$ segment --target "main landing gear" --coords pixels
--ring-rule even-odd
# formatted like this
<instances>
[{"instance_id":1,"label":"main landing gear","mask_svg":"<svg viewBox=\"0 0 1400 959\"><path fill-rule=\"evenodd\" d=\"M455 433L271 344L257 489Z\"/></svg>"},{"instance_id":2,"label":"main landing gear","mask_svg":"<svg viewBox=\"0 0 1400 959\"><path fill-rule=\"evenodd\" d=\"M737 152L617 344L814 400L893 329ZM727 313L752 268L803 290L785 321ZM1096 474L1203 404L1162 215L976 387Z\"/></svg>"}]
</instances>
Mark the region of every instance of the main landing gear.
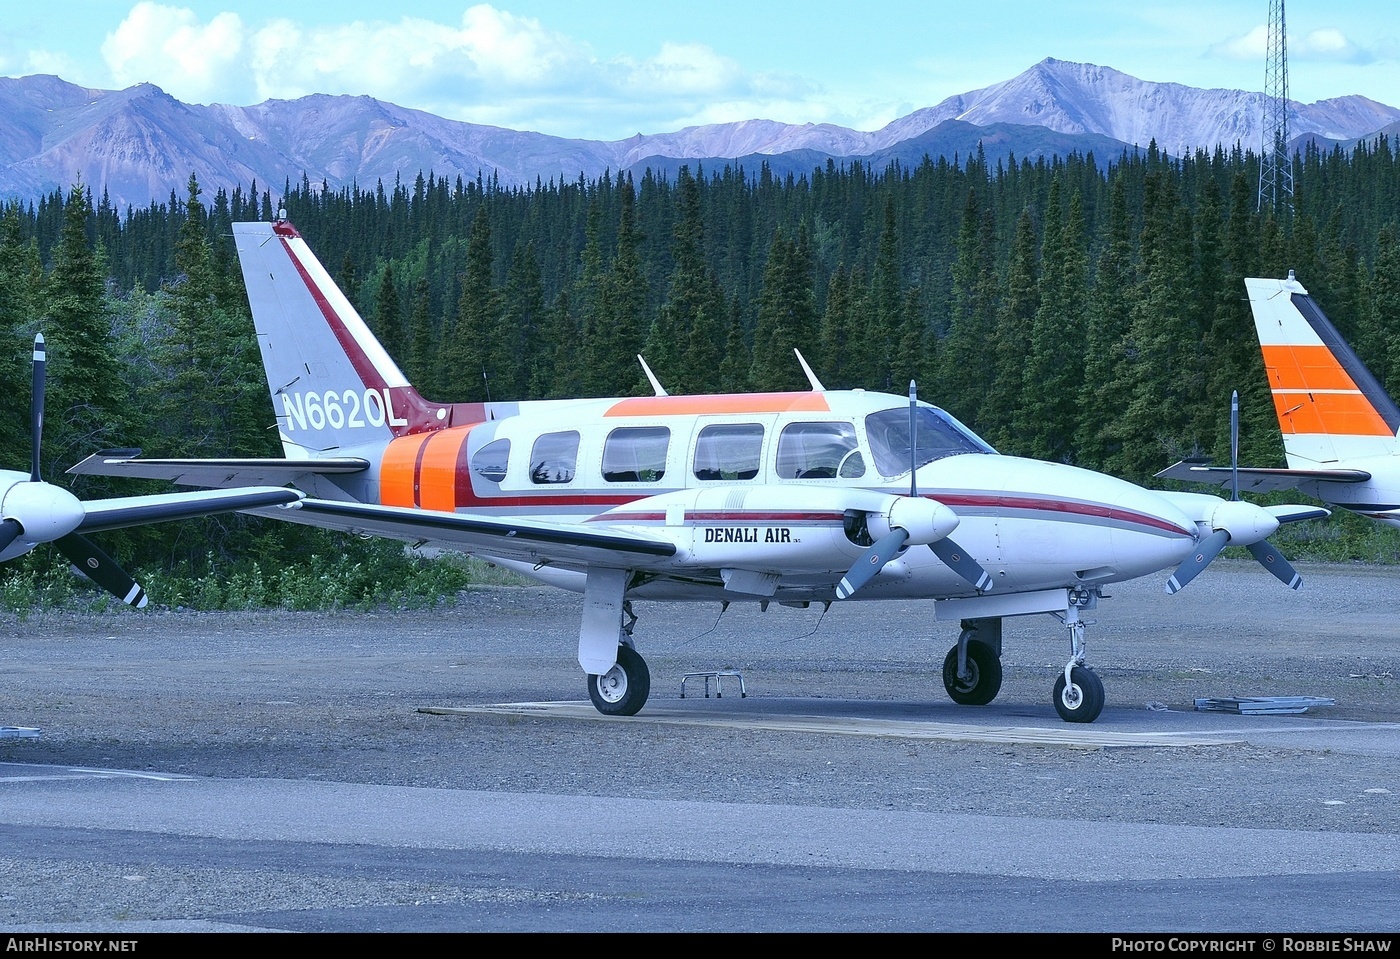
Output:
<instances>
[{"instance_id":1,"label":"main landing gear","mask_svg":"<svg viewBox=\"0 0 1400 959\"><path fill-rule=\"evenodd\" d=\"M962 622L963 629L958 641L945 657L942 674L945 689L952 700L961 705L987 705L997 696L1002 682L1001 649L1001 618L966 620Z\"/></svg>"},{"instance_id":2,"label":"main landing gear","mask_svg":"<svg viewBox=\"0 0 1400 959\"><path fill-rule=\"evenodd\" d=\"M642 656L631 647L623 645L618 647L616 664L604 675L588 675L587 682L589 696L595 708L604 715L629 716L635 715L645 703L649 695L650 687L649 669Z\"/></svg>"},{"instance_id":3,"label":"main landing gear","mask_svg":"<svg viewBox=\"0 0 1400 959\"><path fill-rule=\"evenodd\" d=\"M580 661L585 667L588 694L593 705L602 714L612 716L631 716L640 711L648 699L651 685L649 669L643 657L635 650L632 635L636 620L630 604L617 595L616 604L596 599L590 608L600 614L596 617L585 616L580 642ZM588 672L588 663L598 663L599 672ZM615 657L606 655L612 643L616 643Z\"/></svg>"},{"instance_id":4,"label":"main landing gear","mask_svg":"<svg viewBox=\"0 0 1400 959\"><path fill-rule=\"evenodd\" d=\"M942 674L945 688L950 698L959 705L986 705L993 701L1001 687L1003 675L1000 659L1002 648L1002 616L1048 611L1069 627L1071 643L1070 658L1053 686L1052 701L1058 715L1066 722L1089 723L1097 719L1103 709L1105 698L1103 684L1095 672L1085 665L1084 646L1085 623L1079 615L1082 610L1094 608L1099 597L1097 590L1078 587L1004 598L991 595L968 599L943 601L940 605L946 609L990 614L961 620L962 630L957 643L945 657Z\"/></svg>"}]
</instances>

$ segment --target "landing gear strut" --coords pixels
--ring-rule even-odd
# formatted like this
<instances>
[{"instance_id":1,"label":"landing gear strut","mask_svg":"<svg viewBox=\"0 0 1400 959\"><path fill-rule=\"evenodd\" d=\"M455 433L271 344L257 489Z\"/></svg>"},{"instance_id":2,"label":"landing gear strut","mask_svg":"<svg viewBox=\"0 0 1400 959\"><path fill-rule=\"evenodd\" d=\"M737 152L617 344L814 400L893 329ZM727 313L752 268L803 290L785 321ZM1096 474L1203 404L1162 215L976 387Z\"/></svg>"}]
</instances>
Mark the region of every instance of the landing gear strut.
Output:
<instances>
[{"instance_id":1,"label":"landing gear strut","mask_svg":"<svg viewBox=\"0 0 1400 959\"><path fill-rule=\"evenodd\" d=\"M1086 624L1079 615L1081 609L1094 608L1098 595L1086 589L1070 589L1068 593L1068 606L1063 614L1059 614L1071 633L1071 657L1054 685L1052 699L1057 713L1065 722L1090 723L1099 717L1104 704L1104 690L1100 678L1084 664L1084 629Z\"/></svg>"},{"instance_id":2,"label":"landing gear strut","mask_svg":"<svg viewBox=\"0 0 1400 959\"><path fill-rule=\"evenodd\" d=\"M584 592L584 611L579 632L579 663L585 672L589 698L599 712L612 716L632 716L642 709L650 693L650 673L645 661L635 649L632 635L637 618L625 597L630 574L626 570L598 567L589 567Z\"/></svg>"},{"instance_id":3,"label":"landing gear strut","mask_svg":"<svg viewBox=\"0 0 1400 959\"><path fill-rule=\"evenodd\" d=\"M1084 626L1093 624L1080 618L1083 611L1096 608L1102 594L1099 586L1078 586L1000 595L994 592L937 601L935 618L942 620L960 619L962 628L957 644L946 656L943 668L944 686L956 704L986 705L997 695L1002 681L1002 624L1004 617L1048 613L1060 619L1070 630L1071 654L1054 685L1053 702L1058 715L1066 722L1089 723L1098 718L1104 705L1103 685L1098 676L1085 665Z\"/></svg>"}]
</instances>

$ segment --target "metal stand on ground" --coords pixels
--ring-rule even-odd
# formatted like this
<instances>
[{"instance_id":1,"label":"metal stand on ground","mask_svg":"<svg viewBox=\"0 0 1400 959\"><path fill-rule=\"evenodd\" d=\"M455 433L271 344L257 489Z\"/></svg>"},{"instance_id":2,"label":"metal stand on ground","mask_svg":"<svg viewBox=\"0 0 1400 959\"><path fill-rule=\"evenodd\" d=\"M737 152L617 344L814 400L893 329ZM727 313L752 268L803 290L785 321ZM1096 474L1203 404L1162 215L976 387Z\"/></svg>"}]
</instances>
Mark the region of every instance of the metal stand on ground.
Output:
<instances>
[{"instance_id":1,"label":"metal stand on ground","mask_svg":"<svg viewBox=\"0 0 1400 959\"><path fill-rule=\"evenodd\" d=\"M729 677L736 678L739 683L741 698L746 698L746 689L742 675L736 671L705 671L688 673L683 676L681 683L681 691L680 698L684 699L686 695L685 689L688 680L703 678L705 683L705 699L710 697L710 680L714 679L715 689L715 698L722 698L722 692L721 677Z\"/></svg>"}]
</instances>

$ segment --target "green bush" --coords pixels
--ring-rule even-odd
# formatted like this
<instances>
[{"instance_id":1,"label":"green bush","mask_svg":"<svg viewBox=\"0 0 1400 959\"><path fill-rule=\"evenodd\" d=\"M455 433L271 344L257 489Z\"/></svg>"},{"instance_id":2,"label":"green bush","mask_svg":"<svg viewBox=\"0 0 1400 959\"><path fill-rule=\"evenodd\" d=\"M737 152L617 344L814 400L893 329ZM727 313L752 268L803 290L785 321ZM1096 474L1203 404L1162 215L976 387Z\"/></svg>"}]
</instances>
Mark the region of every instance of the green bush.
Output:
<instances>
[{"instance_id":1,"label":"green bush","mask_svg":"<svg viewBox=\"0 0 1400 959\"><path fill-rule=\"evenodd\" d=\"M325 550L269 562L257 559L222 560L209 553L198 572L185 567L172 571L160 569L130 571L147 591L151 605L204 611L268 609L317 610L428 608L454 599L459 592L474 585L518 585L529 581L456 552L427 557L390 540L367 540L323 534ZM0 568L0 610L24 617L43 611L104 611L122 604L75 571L55 549L41 548Z\"/></svg>"}]
</instances>

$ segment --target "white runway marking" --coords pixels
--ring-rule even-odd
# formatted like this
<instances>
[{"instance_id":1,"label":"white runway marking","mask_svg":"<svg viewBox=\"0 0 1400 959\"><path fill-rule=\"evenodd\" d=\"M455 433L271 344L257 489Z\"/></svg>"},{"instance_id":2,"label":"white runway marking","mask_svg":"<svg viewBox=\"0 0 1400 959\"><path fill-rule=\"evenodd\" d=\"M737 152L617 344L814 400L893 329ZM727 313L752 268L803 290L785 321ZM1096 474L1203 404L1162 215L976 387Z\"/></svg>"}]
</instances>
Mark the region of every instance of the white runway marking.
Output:
<instances>
[{"instance_id":1,"label":"white runway marking","mask_svg":"<svg viewBox=\"0 0 1400 959\"><path fill-rule=\"evenodd\" d=\"M892 738L973 742L1060 745L1097 748L1108 747L1182 747L1243 742L1241 738L1193 733L1109 731L1067 724L1062 729L1015 726L987 726L916 721L860 718L829 718L797 715L703 714L683 709L649 706L643 713L633 717L604 717L587 702L536 702L480 705L465 707L424 707L419 712L438 715L471 714L528 715L565 719L653 723Z\"/></svg>"}]
</instances>

